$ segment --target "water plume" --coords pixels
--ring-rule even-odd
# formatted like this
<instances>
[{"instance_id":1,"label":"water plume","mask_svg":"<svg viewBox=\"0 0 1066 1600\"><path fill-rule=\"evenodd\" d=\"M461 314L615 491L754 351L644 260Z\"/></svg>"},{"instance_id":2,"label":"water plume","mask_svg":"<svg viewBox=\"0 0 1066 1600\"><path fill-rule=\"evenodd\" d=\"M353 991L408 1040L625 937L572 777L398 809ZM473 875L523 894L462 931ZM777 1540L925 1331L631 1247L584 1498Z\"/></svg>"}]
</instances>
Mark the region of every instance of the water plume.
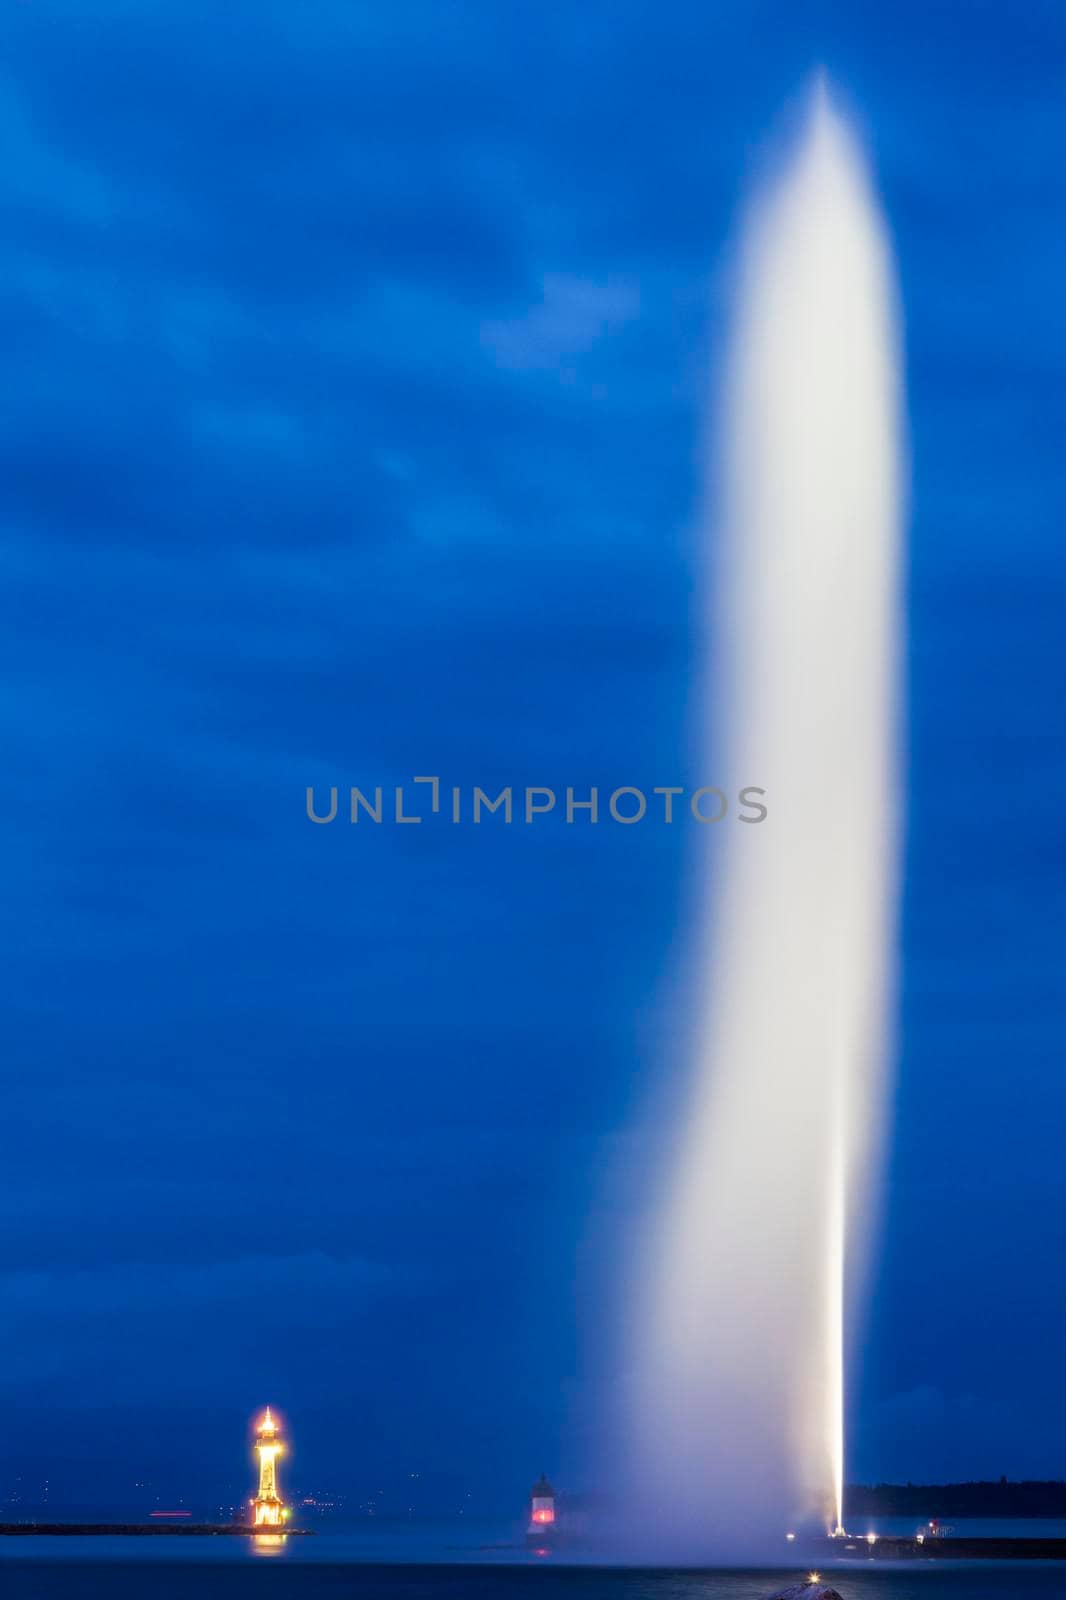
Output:
<instances>
[{"instance_id":1,"label":"water plume","mask_svg":"<svg viewBox=\"0 0 1066 1600\"><path fill-rule=\"evenodd\" d=\"M703 746L722 785L758 784L766 789L767 821L720 829L703 883L693 1071L662 1222L651 1249L636 1349L635 1452L644 1522L672 1556L768 1551L804 1515L831 1529L843 1523L845 1276L861 1258L870 1165L880 1144L895 934L899 819L900 538L900 408L894 290L888 244L856 140L819 87L791 160L754 206L745 231L708 545L714 549L707 620L713 651Z\"/></svg>"}]
</instances>

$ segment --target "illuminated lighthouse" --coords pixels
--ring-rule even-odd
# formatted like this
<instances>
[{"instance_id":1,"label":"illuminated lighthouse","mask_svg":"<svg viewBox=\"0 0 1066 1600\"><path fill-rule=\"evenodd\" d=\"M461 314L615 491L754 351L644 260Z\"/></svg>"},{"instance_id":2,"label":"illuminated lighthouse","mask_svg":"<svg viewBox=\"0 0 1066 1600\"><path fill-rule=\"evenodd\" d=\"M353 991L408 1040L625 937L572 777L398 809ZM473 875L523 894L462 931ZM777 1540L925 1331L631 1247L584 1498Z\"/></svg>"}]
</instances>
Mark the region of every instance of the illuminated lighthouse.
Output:
<instances>
[{"instance_id":1,"label":"illuminated lighthouse","mask_svg":"<svg viewBox=\"0 0 1066 1600\"><path fill-rule=\"evenodd\" d=\"M543 1474L535 1484L531 1492L530 1521L527 1536L540 1538L554 1530L555 1520L555 1497L553 1488Z\"/></svg>"},{"instance_id":2,"label":"illuminated lighthouse","mask_svg":"<svg viewBox=\"0 0 1066 1600\"><path fill-rule=\"evenodd\" d=\"M287 1514L278 1491L277 1458L283 1451L283 1444L279 1436L277 1426L268 1407L256 1430L256 1443L255 1448L259 1462L259 1483L258 1494L252 1502L255 1527L279 1527Z\"/></svg>"}]
</instances>

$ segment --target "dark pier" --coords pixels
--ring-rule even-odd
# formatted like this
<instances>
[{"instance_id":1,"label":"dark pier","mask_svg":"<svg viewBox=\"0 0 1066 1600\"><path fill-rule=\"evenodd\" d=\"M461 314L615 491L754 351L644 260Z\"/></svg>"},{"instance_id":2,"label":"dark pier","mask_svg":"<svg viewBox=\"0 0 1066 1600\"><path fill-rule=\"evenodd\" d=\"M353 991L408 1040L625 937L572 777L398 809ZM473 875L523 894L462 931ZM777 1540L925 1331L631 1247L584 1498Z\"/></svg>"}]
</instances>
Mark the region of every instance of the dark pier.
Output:
<instances>
[{"instance_id":1,"label":"dark pier","mask_svg":"<svg viewBox=\"0 0 1066 1600\"><path fill-rule=\"evenodd\" d=\"M817 1546L821 1560L980 1560L989 1561L1010 1560L1066 1560L1066 1537L979 1537L943 1535L915 1538L883 1535L871 1542L864 1538L827 1538Z\"/></svg>"}]
</instances>

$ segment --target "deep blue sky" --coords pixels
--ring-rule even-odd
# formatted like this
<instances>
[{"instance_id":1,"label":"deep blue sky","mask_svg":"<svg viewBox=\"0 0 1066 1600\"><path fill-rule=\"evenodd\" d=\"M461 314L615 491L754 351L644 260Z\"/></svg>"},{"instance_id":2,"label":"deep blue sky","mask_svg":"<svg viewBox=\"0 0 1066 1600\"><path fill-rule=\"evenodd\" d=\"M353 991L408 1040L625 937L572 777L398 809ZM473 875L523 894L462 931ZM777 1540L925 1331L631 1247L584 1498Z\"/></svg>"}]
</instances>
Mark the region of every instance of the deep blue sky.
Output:
<instances>
[{"instance_id":1,"label":"deep blue sky","mask_svg":"<svg viewBox=\"0 0 1066 1600\"><path fill-rule=\"evenodd\" d=\"M301 1480L363 1491L410 1471L452 1474L441 1503L506 1504L540 1468L561 1466L586 1408L583 1335L603 1312L604 1169L644 1155L644 1093L679 1068L674 969L686 854L669 829L312 828L302 816L305 784L390 783L428 772L461 783L671 783L685 768L699 444L709 377L724 336L726 243L747 183L813 65L824 61L867 139L900 256L913 445L909 827L899 1094L871 1331L850 1411L856 1476L1066 1475L1063 964L1066 957L1062 319L1066 19L1052 4L608 4L98 3L23 0L1 22L3 426L5 969L0 1386L0 1497L18 1472L71 1493L81 1461L99 1493L124 1494L135 1476L206 1497L243 1474L246 1416L268 1398L292 1420Z\"/></svg>"}]
</instances>

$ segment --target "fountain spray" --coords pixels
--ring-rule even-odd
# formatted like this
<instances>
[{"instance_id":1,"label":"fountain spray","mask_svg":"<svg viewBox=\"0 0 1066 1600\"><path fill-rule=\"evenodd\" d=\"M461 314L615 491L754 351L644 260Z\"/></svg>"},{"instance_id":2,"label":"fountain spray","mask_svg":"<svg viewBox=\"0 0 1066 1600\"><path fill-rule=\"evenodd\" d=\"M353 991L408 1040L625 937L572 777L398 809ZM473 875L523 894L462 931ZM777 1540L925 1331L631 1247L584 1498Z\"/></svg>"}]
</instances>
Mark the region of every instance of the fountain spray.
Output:
<instances>
[{"instance_id":1,"label":"fountain spray","mask_svg":"<svg viewBox=\"0 0 1066 1600\"><path fill-rule=\"evenodd\" d=\"M844 1529L844 1406L846 1262L861 1259L873 1158L882 1143L896 929L900 803L901 521L901 411L895 295L888 242L855 136L819 86L790 161L756 201L745 228L707 540L712 570L707 611L711 675L703 738L719 774L765 785L769 815L763 826L719 834L708 852L695 933L696 1002L690 1090L649 1255L637 1346L635 1463L644 1485L657 1485L656 1523L673 1553L765 1549L799 1518L827 1517L830 1533Z\"/></svg>"}]
</instances>

